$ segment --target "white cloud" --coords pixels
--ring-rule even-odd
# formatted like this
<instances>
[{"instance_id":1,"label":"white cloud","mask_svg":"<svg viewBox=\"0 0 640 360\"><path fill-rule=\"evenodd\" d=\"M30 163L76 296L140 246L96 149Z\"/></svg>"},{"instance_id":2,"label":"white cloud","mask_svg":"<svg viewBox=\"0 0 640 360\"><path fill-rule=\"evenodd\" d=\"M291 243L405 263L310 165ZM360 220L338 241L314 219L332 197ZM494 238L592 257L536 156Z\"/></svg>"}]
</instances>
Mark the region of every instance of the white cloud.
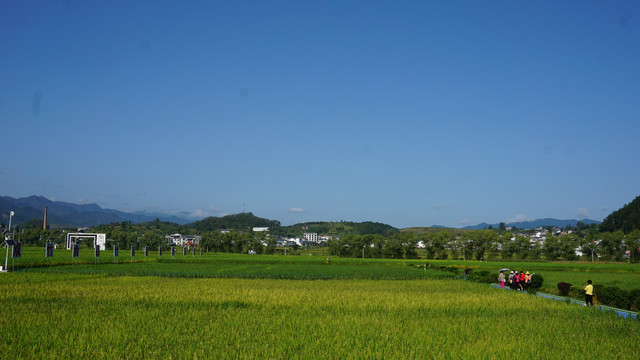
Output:
<instances>
[{"instance_id":1,"label":"white cloud","mask_svg":"<svg viewBox=\"0 0 640 360\"><path fill-rule=\"evenodd\" d=\"M578 216L582 218L588 218L589 216L589 214L588 209L584 208L578 208L576 213L577 215Z\"/></svg>"},{"instance_id":2,"label":"white cloud","mask_svg":"<svg viewBox=\"0 0 640 360\"><path fill-rule=\"evenodd\" d=\"M462 220L457 223L461 226L466 226L470 224L470 221L465 219L466 220Z\"/></svg>"},{"instance_id":3,"label":"white cloud","mask_svg":"<svg viewBox=\"0 0 640 360\"><path fill-rule=\"evenodd\" d=\"M208 207L192 210L194 211L190 212L188 216L192 218L203 218L215 215L221 212L222 210L217 208L213 206L206 206Z\"/></svg>"},{"instance_id":4,"label":"white cloud","mask_svg":"<svg viewBox=\"0 0 640 360\"><path fill-rule=\"evenodd\" d=\"M506 223L523 222L527 221L529 219L523 214L519 214L512 218L507 220Z\"/></svg>"},{"instance_id":5,"label":"white cloud","mask_svg":"<svg viewBox=\"0 0 640 360\"><path fill-rule=\"evenodd\" d=\"M196 218L203 217L204 215L204 211L201 209L197 209L189 213L189 217Z\"/></svg>"},{"instance_id":6,"label":"white cloud","mask_svg":"<svg viewBox=\"0 0 640 360\"><path fill-rule=\"evenodd\" d=\"M609 210L609 206L603 206L599 209L603 212L607 211Z\"/></svg>"},{"instance_id":7,"label":"white cloud","mask_svg":"<svg viewBox=\"0 0 640 360\"><path fill-rule=\"evenodd\" d=\"M293 213L303 213L307 212L307 211L301 208L290 208L288 211L288 212Z\"/></svg>"}]
</instances>

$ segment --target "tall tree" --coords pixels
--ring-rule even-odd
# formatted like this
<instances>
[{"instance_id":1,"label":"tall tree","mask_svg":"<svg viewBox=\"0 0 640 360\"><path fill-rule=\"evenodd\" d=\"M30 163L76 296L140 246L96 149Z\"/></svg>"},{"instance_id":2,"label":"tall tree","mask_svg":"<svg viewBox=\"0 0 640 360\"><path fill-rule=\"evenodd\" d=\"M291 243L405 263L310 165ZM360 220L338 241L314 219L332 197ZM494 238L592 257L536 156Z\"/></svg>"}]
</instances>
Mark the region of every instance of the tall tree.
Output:
<instances>
[{"instance_id":1,"label":"tall tree","mask_svg":"<svg viewBox=\"0 0 640 360\"><path fill-rule=\"evenodd\" d=\"M636 263L640 262L640 230L635 230L625 236L625 245L626 249L629 253L630 260L632 263Z\"/></svg>"},{"instance_id":2,"label":"tall tree","mask_svg":"<svg viewBox=\"0 0 640 360\"><path fill-rule=\"evenodd\" d=\"M559 239L557 236L550 234L546 239L542 248L544 255L547 260L556 260L561 257L562 253L561 244Z\"/></svg>"}]
</instances>

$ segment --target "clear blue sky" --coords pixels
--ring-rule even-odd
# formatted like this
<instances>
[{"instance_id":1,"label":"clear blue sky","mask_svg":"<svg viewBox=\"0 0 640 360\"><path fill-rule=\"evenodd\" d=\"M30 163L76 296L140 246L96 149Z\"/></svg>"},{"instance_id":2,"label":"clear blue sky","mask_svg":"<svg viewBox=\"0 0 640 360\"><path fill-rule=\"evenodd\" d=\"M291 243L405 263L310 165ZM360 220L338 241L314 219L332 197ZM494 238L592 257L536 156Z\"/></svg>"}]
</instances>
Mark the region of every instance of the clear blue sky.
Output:
<instances>
[{"instance_id":1,"label":"clear blue sky","mask_svg":"<svg viewBox=\"0 0 640 360\"><path fill-rule=\"evenodd\" d=\"M640 195L640 2L632 1L153 1L4 1L0 3L0 132L3 136L0 163L0 195L19 197L39 194L60 201L91 203L125 211L191 212L196 216L220 216L245 210L287 224L317 220L378 221L398 227L441 225L458 227L471 224L552 217L600 220Z\"/></svg>"}]
</instances>

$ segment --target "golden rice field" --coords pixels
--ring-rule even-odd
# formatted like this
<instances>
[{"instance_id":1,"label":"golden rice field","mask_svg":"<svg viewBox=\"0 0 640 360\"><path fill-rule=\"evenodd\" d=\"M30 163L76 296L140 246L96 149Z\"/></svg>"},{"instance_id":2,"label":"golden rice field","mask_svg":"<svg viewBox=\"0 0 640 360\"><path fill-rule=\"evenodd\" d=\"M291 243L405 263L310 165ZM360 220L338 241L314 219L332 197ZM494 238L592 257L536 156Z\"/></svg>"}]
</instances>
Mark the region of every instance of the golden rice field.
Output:
<instances>
[{"instance_id":1,"label":"golden rice field","mask_svg":"<svg viewBox=\"0 0 640 360\"><path fill-rule=\"evenodd\" d=\"M640 321L622 319L613 314L514 292L494 290L487 285L453 280L292 280L199 278L193 279L146 276L115 276L26 272L0 274L0 356L4 359L469 359L640 359Z\"/></svg>"}]
</instances>

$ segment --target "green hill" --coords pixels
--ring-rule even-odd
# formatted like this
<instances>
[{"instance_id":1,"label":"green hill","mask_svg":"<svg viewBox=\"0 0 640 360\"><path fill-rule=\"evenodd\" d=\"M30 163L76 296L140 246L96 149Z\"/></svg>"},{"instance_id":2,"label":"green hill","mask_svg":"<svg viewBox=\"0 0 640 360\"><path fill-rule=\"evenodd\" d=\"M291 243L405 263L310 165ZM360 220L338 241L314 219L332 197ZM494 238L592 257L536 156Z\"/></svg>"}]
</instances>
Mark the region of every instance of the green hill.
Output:
<instances>
[{"instance_id":1,"label":"green hill","mask_svg":"<svg viewBox=\"0 0 640 360\"><path fill-rule=\"evenodd\" d=\"M280 222L276 220L270 220L265 218L261 218L256 216L250 212L247 213L243 213L228 215L221 217L209 217L204 219L187 225L189 228L193 228L200 232L216 230L239 230L243 231L252 229L254 227L259 227L280 228Z\"/></svg>"},{"instance_id":2,"label":"green hill","mask_svg":"<svg viewBox=\"0 0 640 360\"><path fill-rule=\"evenodd\" d=\"M634 230L640 230L640 196L638 196L630 203L615 211L605 218L600 225L600 231L605 232L614 232L621 229L624 233L628 233Z\"/></svg>"},{"instance_id":3,"label":"green hill","mask_svg":"<svg viewBox=\"0 0 640 360\"><path fill-rule=\"evenodd\" d=\"M352 222L343 221L339 222L313 222L301 223L281 228L282 233L279 235L290 236L300 236L305 232L312 232L334 236L359 235L378 234L388 236L398 232L399 230L389 225L371 221L356 223L358 222Z\"/></svg>"}]
</instances>

